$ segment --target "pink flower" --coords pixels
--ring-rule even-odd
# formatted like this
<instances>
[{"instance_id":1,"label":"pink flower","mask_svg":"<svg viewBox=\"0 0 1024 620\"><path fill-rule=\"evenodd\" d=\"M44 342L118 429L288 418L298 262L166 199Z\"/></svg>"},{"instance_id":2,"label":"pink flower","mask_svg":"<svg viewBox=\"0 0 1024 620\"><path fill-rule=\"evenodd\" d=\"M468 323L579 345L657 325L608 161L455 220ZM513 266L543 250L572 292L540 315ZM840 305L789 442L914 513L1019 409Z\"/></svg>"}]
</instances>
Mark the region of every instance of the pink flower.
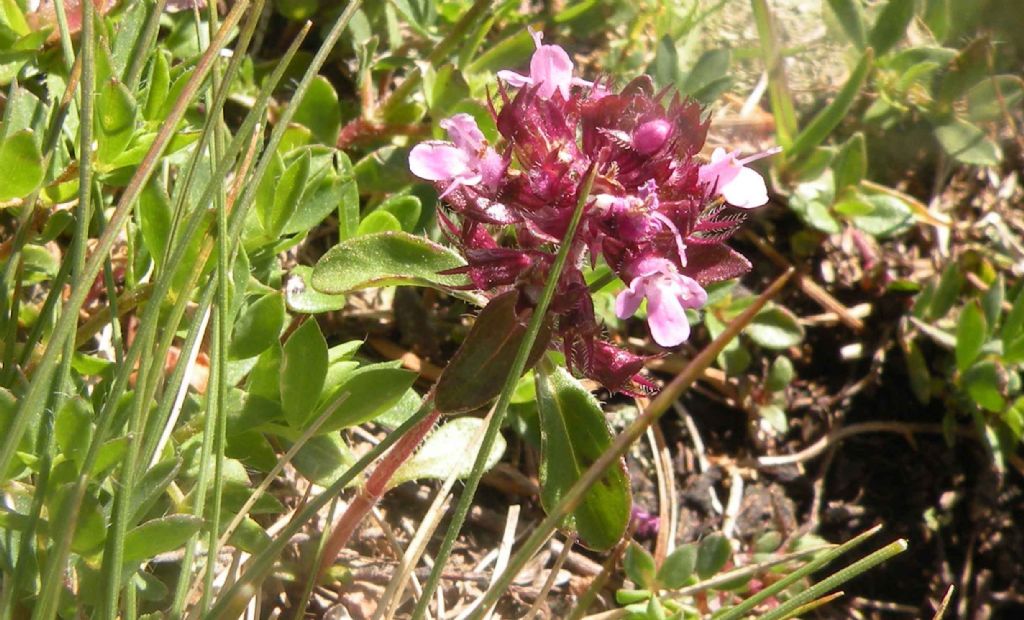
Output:
<instances>
[{"instance_id":1,"label":"pink flower","mask_svg":"<svg viewBox=\"0 0 1024 620\"><path fill-rule=\"evenodd\" d=\"M710 163L699 167L699 179L701 183L714 186L727 203L739 208L748 209L759 207L767 203L768 199L766 186L762 177L755 171L746 167L746 164L779 152L781 148L776 148L742 159L737 159L738 151L727 154L724 149L719 147L713 152Z\"/></svg>"},{"instance_id":2,"label":"pink flower","mask_svg":"<svg viewBox=\"0 0 1024 620\"><path fill-rule=\"evenodd\" d=\"M680 273L671 261L661 258L648 258L640 261L634 270L635 276L631 281L628 288L621 292L616 299L616 315L621 319L627 319L635 313L644 298L648 300L648 323L654 340L663 347L674 347L685 341L691 332L685 312L687 308L699 308L707 302L707 294L697 281Z\"/></svg>"},{"instance_id":3,"label":"pink flower","mask_svg":"<svg viewBox=\"0 0 1024 620\"><path fill-rule=\"evenodd\" d=\"M571 85L592 86L591 82L572 77L573 63L564 49L558 45L542 45L543 33L530 30L537 48L531 59L529 76L506 70L498 71L497 76L515 88L530 85L538 85L537 94L541 99L551 99L556 91L562 95L562 99L568 101Z\"/></svg>"},{"instance_id":4,"label":"pink flower","mask_svg":"<svg viewBox=\"0 0 1024 620\"><path fill-rule=\"evenodd\" d=\"M421 143L412 149L409 156L410 169L413 174L426 180L449 184L440 196L444 197L459 187L483 184L490 189L496 186L504 173L505 163L499 154L489 147L474 118L470 114L461 113L440 122L440 126L446 130L452 142L432 140Z\"/></svg>"}]
</instances>

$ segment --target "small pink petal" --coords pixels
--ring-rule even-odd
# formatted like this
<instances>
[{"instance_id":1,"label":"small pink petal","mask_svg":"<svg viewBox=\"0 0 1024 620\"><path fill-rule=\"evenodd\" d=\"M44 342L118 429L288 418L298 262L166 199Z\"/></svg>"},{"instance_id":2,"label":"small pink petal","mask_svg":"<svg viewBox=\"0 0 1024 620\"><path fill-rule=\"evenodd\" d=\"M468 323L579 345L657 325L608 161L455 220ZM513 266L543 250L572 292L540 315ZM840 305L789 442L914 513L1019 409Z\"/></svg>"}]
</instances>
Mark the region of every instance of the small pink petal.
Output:
<instances>
[{"instance_id":1,"label":"small pink petal","mask_svg":"<svg viewBox=\"0 0 1024 620\"><path fill-rule=\"evenodd\" d=\"M659 345L666 348L678 346L688 338L690 333L690 327L683 306L678 298L669 287L662 288L655 284L648 287L648 322L652 336Z\"/></svg>"},{"instance_id":2,"label":"small pink petal","mask_svg":"<svg viewBox=\"0 0 1024 620\"><path fill-rule=\"evenodd\" d=\"M464 112L443 120L439 123L442 128L446 130L453 143L459 148L471 154L477 154L485 145L485 139L477 124L475 118Z\"/></svg>"},{"instance_id":3,"label":"small pink petal","mask_svg":"<svg viewBox=\"0 0 1024 620\"><path fill-rule=\"evenodd\" d=\"M762 206L768 202L767 188L763 179L760 174L751 169L743 167L737 173L729 182L719 186L719 191L727 203L739 208L748 209Z\"/></svg>"},{"instance_id":4,"label":"small pink petal","mask_svg":"<svg viewBox=\"0 0 1024 620\"><path fill-rule=\"evenodd\" d=\"M510 85L519 88L528 85L532 85L533 81L530 77L508 70L501 70L496 73L498 78L504 81Z\"/></svg>"},{"instance_id":5,"label":"small pink petal","mask_svg":"<svg viewBox=\"0 0 1024 620\"><path fill-rule=\"evenodd\" d=\"M530 65L530 76L535 84L539 84L538 95L543 99L550 99L557 90L562 94L563 99L568 100L572 78L573 63L564 49L555 45L542 45L533 54Z\"/></svg>"},{"instance_id":6,"label":"small pink petal","mask_svg":"<svg viewBox=\"0 0 1024 620\"><path fill-rule=\"evenodd\" d=\"M699 182L703 184L716 185L720 191L722 187L731 181L742 168L742 165L737 162L735 154L726 154L725 150L719 147L712 154L711 163L700 166L698 174Z\"/></svg>"},{"instance_id":7,"label":"small pink petal","mask_svg":"<svg viewBox=\"0 0 1024 620\"><path fill-rule=\"evenodd\" d=\"M468 156L461 150L449 143L438 141L429 141L419 144L413 148L409 156L410 171L415 175L423 179L431 181L446 181L470 173Z\"/></svg>"},{"instance_id":8,"label":"small pink petal","mask_svg":"<svg viewBox=\"0 0 1024 620\"><path fill-rule=\"evenodd\" d=\"M643 284L644 277L638 277L633 279L629 286L618 294L616 298L615 307L616 316L621 319L626 319L634 315L638 309L644 297Z\"/></svg>"}]
</instances>

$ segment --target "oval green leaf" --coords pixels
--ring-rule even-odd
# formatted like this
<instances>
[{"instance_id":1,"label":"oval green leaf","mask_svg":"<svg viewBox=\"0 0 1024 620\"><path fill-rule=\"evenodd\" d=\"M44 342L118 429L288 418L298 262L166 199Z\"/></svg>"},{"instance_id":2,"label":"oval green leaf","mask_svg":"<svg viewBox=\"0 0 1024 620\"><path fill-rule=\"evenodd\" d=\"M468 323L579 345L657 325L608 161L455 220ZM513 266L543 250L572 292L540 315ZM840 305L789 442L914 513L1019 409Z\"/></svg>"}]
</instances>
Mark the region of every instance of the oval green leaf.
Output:
<instances>
[{"instance_id":1,"label":"oval green leaf","mask_svg":"<svg viewBox=\"0 0 1024 620\"><path fill-rule=\"evenodd\" d=\"M473 441L482 435L481 430L484 424L482 419L470 417L462 417L451 421L441 426L428 437L414 456L400 467L389 482L389 488L407 481L427 479L445 480L454 470L460 480L470 475L480 441ZM506 448L506 441L498 434L484 465L484 471L491 469L501 458Z\"/></svg>"},{"instance_id":2,"label":"oval green leaf","mask_svg":"<svg viewBox=\"0 0 1024 620\"><path fill-rule=\"evenodd\" d=\"M464 275L444 275L440 272L465 266L465 262L458 254L440 245L423 238L400 232L385 232L352 238L342 242L324 255L314 268L311 281L313 287L323 293L340 294L368 287L404 285L426 286L442 289L466 285L468 281Z\"/></svg>"},{"instance_id":3,"label":"oval green leaf","mask_svg":"<svg viewBox=\"0 0 1024 620\"><path fill-rule=\"evenodd\" d=\"M538 405L542 435L540 474L542 505L548 510L555 506L588 468L611 446L612 436L598 401L567 371L559 367L554 369L540 368L536 374ZM578 531L581 541L591 548L605 550L612 548L623 536L631 516L632 500L629 480L625 472L624 460L605 472L603 477L587 491L580 503L564 525Z\"/></svg>"}]
</instances>

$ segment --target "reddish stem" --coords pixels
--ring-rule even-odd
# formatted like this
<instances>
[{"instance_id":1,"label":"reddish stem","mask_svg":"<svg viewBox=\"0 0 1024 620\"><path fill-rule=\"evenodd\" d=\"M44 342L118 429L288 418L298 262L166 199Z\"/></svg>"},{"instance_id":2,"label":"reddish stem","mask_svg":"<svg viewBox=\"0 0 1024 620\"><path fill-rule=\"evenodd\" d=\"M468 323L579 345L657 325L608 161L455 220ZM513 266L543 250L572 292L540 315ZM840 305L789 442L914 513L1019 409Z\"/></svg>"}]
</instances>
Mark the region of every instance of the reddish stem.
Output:
<instances>
[{"instance_id":1,"label":"reddish stem","mask_svg":"<svg viewBox=\"0 0 1024 620\"><path fill-rule=\"evenodd\" d=\"M336 523L324 548L317 574L318 582L334 562L340 552L347 544L354 532L387 489L387 484L400 466L406 462L436 423L442 413L435 408L431 413L409 431L382 457L362 488L358 492Z\"/></svg>"}]
</instances>

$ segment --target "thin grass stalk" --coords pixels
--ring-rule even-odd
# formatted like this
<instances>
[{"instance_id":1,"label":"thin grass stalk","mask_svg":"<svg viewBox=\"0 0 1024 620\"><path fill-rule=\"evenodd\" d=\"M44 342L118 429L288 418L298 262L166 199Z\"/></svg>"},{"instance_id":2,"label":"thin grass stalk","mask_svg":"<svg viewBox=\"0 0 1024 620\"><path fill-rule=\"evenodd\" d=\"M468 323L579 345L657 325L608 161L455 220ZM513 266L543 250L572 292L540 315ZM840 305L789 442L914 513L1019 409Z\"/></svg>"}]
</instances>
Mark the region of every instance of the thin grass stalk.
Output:
<instances>
[{"instance_id":1,"label":"thin grass stalk","mask_svg":"<svg viewBox=\"0 0 1024 620\"><path fill-rule=\"evenodd\" d=\"M562 272L568 260L576 233L598 169L598 163L594 162L580 189L576 206L548 275L548 280L533 312L510 370L494 408L493 414L462 493L457 504L444 539L435 557L435 562L413 614L414 619L424 617L456 539L468 513L488 458L500 428L517 383L526 369L526 362L546 315ZM491 604L484 600L475 613L488 610Z\"/></svg>"},{"instance_id":2,"label":"thin grass stalk","mask_svg":"<svg viewBox=\"0 0 1024 620\"><path fill-rule=\"evenodd\" d=\"M604 587L632 539L632 530L619 543L613 552L605 561L599 574L592 579L584 593L580 596L576 605L572 610L567 620L580 620L596 599L598 594Z\"/></svg>"},{"instance_id":3,"label":"thin grass stalk","mask_svg":"<svg viewBox=\"0 0 1024 620\"><path fill-rule=\"evenodd\" d=\"M826 551L803 566L791 572L781 579L751 596L722 614L718 620L739 620L752 611L760 604L770 597L778 595L794 584L826 566L839 557L862 544L880 530L882 526L875 526L844 543Z\"/></svg>"},{"instance_id":4,"label":"thin grass stalk","mask_svg":"<svg viewBox=\"0 0 1024 620\"><path fill-rule=\"evenodd\" d=\"M173 107L166 123L158 133L153 144L122 195L108 226L103 232L94 251L83 270L84 274L72 289L71 295L59 320L27 393L15 416L11 430L0 452L0 471L5 475L17 445L29 420L38 415L60 351L58 346L71 336L77 323L77 315L101 266L114 242L144 184L151 174L161 154L169 141L175 126L205 77L216 51L224 45L231 30L240 18L248 2L241 0L232 9L217 35L215 43L202 57L196 70ZM63 581L62 577L75 522L90 478L89 473L112 422L112 408L109 401L96 420L96 433L83 460L82 471L70 495L68 512L48 561L39 597L40 605L36 608L33 618L47 620L55 615L59 589Z\"/></svg>"},{"instance_id":5,"label":"thin grass stalk","mask_svg":"<svg viewBox=\"0 0 1024 620\"><path fill-rule=\"evenodd\" d=\"M179 298L175 308L165 326L164 337L154 355L139 357L142 351L152 350L160 308L159 302L147 307L140 329L129 356L133 359L128 364L120 363L120 372L108 402L117 402L115 396L123 391L127 373L139 362L136 375L138 388L133 396L129 447L121 469L121 485L115 499L114 517L104 556L104 580L108 614L114 612L121 587L124 541L128 529L134 525L128 506L135 487L136 472L141 450L140 442L147 425L152 399L163 375L154 371L153 360L164 360L180 321L187 298ZM217 115L227 97L216 78L212 84L214 93L208 106L211 115ZM252 31L254 19L250 16L238 45L243 49ZM188 286L191 291L202 272L201 260L191 274ZM220 123L207 123L203 131L203 137L220 127ZM241 63L241 57L237 55L228 69L233 73ZM173 277L173 270L168 270L164 277ZM212 152L212 161L218 161L216 152ZM131 600L134 591L130 590L127 595ZM179 381L184 379L183 371L178 377ZM200 472L208 471L204 466ZM155 366L158 371L163 366Z\"/></svg>"},{"instance_id":6,"label":"thin grass stalk","mask_svg":"<svg viewBox=\"0 0 1024 620\"><path fill-rule=\"evenodd\" d=\"M612 445L591 465L538 526L510 561L509 565L485 595L483 609L493 605L508 588L513 578L537 551L547 538L579 504L587 490L603 476L606 469L613 465L646 430L653 423L697 380L705 368L711 365L718 355L756 315L767 303L781 291L794 272L791 268L777 278L751 305L726 326L725 330L696 356L658 395L641 415L613 440ZM480 618L479 613L473 613L469 618Z\"/></svg>"},{"instance_id":7,"label":"thin grass stalk","mask_svg":"<svg viewBox=\"0 0 1024 620\"><path fill-rule=\"evenodd\" d=\"M166 0L156 0L150 7L150 11L145 25L140 35L128 66L125 71L123 78L123 82L130 90L134 90L141 75L147 59L150 58L159 32L160 19L166 6Z\"/></svg>"},{"instance_id":8,"label":"thin grass stalk","mask_svg":"<svg viewBox=\"0 0 1024 620\"><path fill-rule=\"evenodd\" d=\"M827 594L836 587L905 551L908 547L907 540L899 539L867 556L806 589L762 616L760 620L782 620L792 617L796 611L811 602Z\"/></svg>"},{"instance_id":9,"label":"thin grass stalk","mask_svg":"<svg viewBox=\"0 0 1024 620\"><path fill-rule=\"evenodd\" d=\"M204 617L211 620L238 616L237 611L245 606L250 598L255 595L257 586L273 568L278 556L301 529L351 483L354 478L433 411L433 399L429 394L423 401L418 411L401 425L387 435L374 447L320 494L310 500L278 534L265 549L252 557L237 580L219 594L218 598Z\"/></svg>"},{"instance_id":10,"label":"thin grass stalk","mask_svg":"<svg viewBox=\"0 0 1024 620\"><path fill-rule=\"evenodd\" d=\"M225 455L228 383L227 374L227 360L231 323L231 300L229 295L228 274L230 257L225 189L221 186L221 190L215 193L217 244L217 298L214 310L216 355L211 358L211 367L214 383L217 387L214 410L215 416L213 444L214 470L212 508L207 546L206 583L200 603L200 609L204 610L208 608L213 586L214 571L210 569L219 554L219 537L222 514L223 483ZM217 161L226 144L222 108L213 111L214 129L213 142L211 146L212 161ZM218 24L217 3L208 3L209 33L212 38ZM215 93L221 91L221 74L216 65L211 75ZM246 35L246 46L250 41L258 20L258 10L254 7L251 21L253 30Z\"/></svg>"},{"instance_id":11,"label":"thin grass stalk","mask_svg":"<svg viewBox=\"0 0 1024 620\"><path fill-rule=\"evenodd\" d=\"M225 19L213 45L201 58L196 69L154 140L153 144L122 194L110 220L82 271L82 278L77 280L38 366L28 391L21 402L0 450L0 486L7 483L7 473L15 452L29 421L41 413L57 361L63 351L63 344L74 332L77 322L77 316L91 288L91 283L98 274L104 262L144 185L151 175L159 159L174 133L176 125L205 78L216 54L224 45L248 4L248 0L239 0ZM44 601L46 613L38 617L51 617L55 603L52 597ZM52 558L59 559L65 554L59 548Z\"/></svg>"},{"instance_id":12,"label":"thin grass stalk","mask_svg":"<svg viewBox=\"0 0 1024 620\"><path fill-rule=\"evenodd\" d=\"M777 29L767 0L751 0L752 10L768 78L768 91L775 123L777 142L784 147L788 147L797 134L799 129L794 107L785 74Z\"/></svg>"},{"instance_id":13,"label":"thin grass stalk","mask_svg":"<svg viewBox=\"0 0 1024 620\"><path fill-rule=\"evenodd\" d=\"M349 393L345 392L338 397L299 437L286 453L278 459L274 466L263 478L259 485L252 492L221 534L217 546L225 546L238 527L286 465L291 462L297 452L316 434L319 429L337 410L348 399ZM205 576L210 566L209 562L200 568L189 589L190 596L197 593L201 585L205 584Z\"/></svg>"},{"instance_id":14,"label":"thin grass stalk","mask_svg":"<svg viewBox=\"0 0 1024 620\"><path fill-rule=\"evenodd\" d=\"M69 69L75 63L75 55L72 41L67 19L67 15L64 0L55 0L54 5L56 20L58 25L58 29L65 68Z\"/></svg>"},{"instance_id":15,"label":"thin grass stalk","mask_svg":"<svg viewBox=\"0 0 1024 620\"><path fill-rule=\"evenodd\" d=\"M34 557L35 551L34 546L37 542L36 533L47 495L53 458L54 405L64 397L55 390L40 422L38 437L35 446L36 454L40 455L39 471L34 480L35 490L26 528L22 532L17 561L11 576L3 580L3 590L0 596L0 617L5 619L13 617L15 603L18 592L30 590L30 581L34 576L35 563L28 559Z\"/></svg>"}]
</instances>

